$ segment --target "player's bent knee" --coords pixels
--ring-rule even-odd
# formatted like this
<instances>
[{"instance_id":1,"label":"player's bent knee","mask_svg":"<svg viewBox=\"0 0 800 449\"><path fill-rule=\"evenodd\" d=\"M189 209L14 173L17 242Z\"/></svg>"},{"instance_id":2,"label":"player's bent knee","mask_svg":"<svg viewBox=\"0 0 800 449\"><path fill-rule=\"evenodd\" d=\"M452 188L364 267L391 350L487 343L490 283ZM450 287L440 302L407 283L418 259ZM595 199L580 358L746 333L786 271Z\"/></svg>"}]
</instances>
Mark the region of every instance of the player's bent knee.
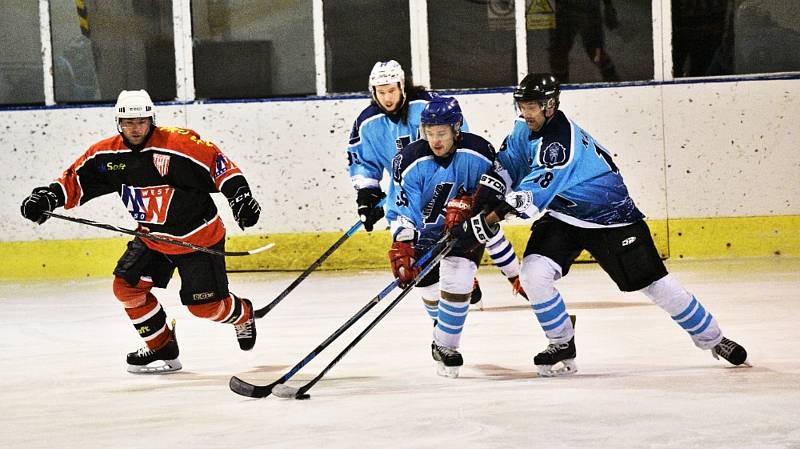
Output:
<instances>
[{"instance_id":1,"label":"player's bent knee","mask_svg":"<svg viewBox=\"0 0 800 449\"><path fill-rule=\"evenodd\" d=\"M440 272L440 290L458 294L462 294L471 293L473 289L473 280L477 271L477 265L472 261L466 258L460 257L447 257L441 261Z\"/></svg>"},{"instance_id":2,"label":"player's bent knee","mask_svg":"<svg viewBox=\"0 0 800 449\"><path fill-rule=\"evenodd\" d=\"M211 303L191 305L187 306L190 313L195 316L201 318L213 320L218 320L220 314L224 312L225 308L224 300L219 300Z\"/></svg>"},{"instance_id":3,"label":"player's bent knee","mask_svg":"<svg viewBox=\"0 0 800 449\"><path fill-rule=\"evenodd\" d=\"M122 303L125 308L135 308L144 305L147 299L147 295L152 287L152 283L144 281L140 281L136 286L132 286L121 277L116 276L114 279L112 287L115 297Z\"/></svg>"},{"instance_id":4,"label":"player's bent knee","mask_svg":"<svg viewBox=\"0 0 800 449\"><path fill-rule=\"evenodd\" d=\"M520 272L520 281L530 301L534 303L538 300L549 299L555 294L554 282L561 277L561 267L551 259L547 257L535 254L524 257Z\"/></svg>"}]
</instances>

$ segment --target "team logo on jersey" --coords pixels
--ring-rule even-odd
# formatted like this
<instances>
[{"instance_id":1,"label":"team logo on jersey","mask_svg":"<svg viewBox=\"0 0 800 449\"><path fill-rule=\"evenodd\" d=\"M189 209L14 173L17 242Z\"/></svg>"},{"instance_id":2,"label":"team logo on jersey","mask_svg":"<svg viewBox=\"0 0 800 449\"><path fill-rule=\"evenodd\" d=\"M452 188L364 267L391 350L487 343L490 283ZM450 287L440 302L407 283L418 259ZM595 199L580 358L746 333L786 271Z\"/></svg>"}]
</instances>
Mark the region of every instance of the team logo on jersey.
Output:
<instances>
[{"instance_id":1,"label":"team logo on jersey","mask_svg":"<svg viewBox=\"0 0 800 449\"><path fill-rule=\"evenodd\" d=\"M215 161L215 177L219 177L234 167L232 163L222 154L218 154Z\"/></svg>"},{"instance_id":2,"label":"team logo on jersey","mask_svg":"<svg viewBox=\"0 0 800 449\"><path fill-rule=\"evenodd\" d=\"M568 159L568 149L558 142L550 142L539 154L539 160L540 164L548 168L552 168L557 166L564 165Z\"/></svg>"},{"instance_id":3,"label":"team logo on jersey","mask_svg":"<svg viewBox=\"0 0 800 449\"><path fill-rule=\"evenodd\" d=\"M395 182L401 182L401 172L402 158L402 154L397 154L392 161L392 170L393 178Z\"/></svg>"},{"instance_id":4,"label":"team logo on jersey","mask_svg":"<svg viewBox=\"0 0 800 449\"><path fill-rule=\"evenodd\" d=\"M153 163L156 168L162 177L166 176L169 170L170 156L161 154L153 154L152 159L153 159Z\"/></svg>"},{"instance_id":5,"label":"team logo on jersey","mask_svg":"<svg viewBox=\"0 0 800 449\"><path fill-rule=\"evenodd\" d=\"M132 217L137 221L141 223L163 224L166 222L170 204L175 190L169 185L142 187L136 187L123 184L121 187L120 196L122 201L125 205Z\"/></svg>"}]
</instances>

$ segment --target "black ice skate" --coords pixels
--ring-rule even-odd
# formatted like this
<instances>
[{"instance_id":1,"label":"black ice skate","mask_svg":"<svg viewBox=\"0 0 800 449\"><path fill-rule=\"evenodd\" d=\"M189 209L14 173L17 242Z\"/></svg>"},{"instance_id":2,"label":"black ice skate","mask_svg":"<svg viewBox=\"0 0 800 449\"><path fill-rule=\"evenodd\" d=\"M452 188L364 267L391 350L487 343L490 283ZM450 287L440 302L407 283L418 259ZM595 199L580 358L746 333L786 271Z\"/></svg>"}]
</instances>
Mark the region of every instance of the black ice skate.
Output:
<instances>
[{"instance_id":1,"label":"black ice skate","mask_svg":"<svg viewBox=\"0 0 800 449\"><path fill-rule=\"evenodd\" d=\"M434 341L431 346L433 359L437 362L437 374L444 377L457 378L459 373L459 369L463 364L463 359L461 354L457 350L443 346L437 345Z\"/></svg>"},{"instance_id":2,"label":"black ice skate","mask_svg":"<svg viewBox=\"0 0 800 449\"><path fill-rule=\"evenodd\" d=\"M732 340L723 337L720 343L711 350L715 359L719 359L720 356L732 364L736 366L744 364L750 366L747 362L747 353L744 347Z\"/></svg>"},{"instance_id":3,"label":"black ice skate","mask_svg":"<svg viewBox=\"0 0 800 449\"><path fill-rule=\"evenodd\" d=\"M242 324L234 325L238 342L241 350L248 351L254 347L256 340L256 334L255 317L252 303L250 300L242 298L242 303L250 309L250 318Z\"/></svg>"},{"instance_id":4,"label":"black ice skate","mask_svg":"<svg viewBox=\"0 0 800 449\"><path fill-rule=\"evenodd\" d=\"M171 332L171 337L167 344L156 350L152 350L146 346L135 352L132 352L127 355L128 372L136 374L160 374L172 372L180 370L183 367L178 359L179 351L175 333L175 320L172 320L172 329L167 331Z\"/></svg>"},{"instance_id":5,"label":"black ice skate","mask_svg":"<svg viewBox=\"0 0 800 449\"><path fill-rule=\"evenodd\" d=\"M566 343L555 344L551 343L546 349L534 357L534 364L536 365L539 375L543 377L552 377L576 373L577 369L574 359L576 356L576 349L573 338Z\"/></svg>"}]
</instances>

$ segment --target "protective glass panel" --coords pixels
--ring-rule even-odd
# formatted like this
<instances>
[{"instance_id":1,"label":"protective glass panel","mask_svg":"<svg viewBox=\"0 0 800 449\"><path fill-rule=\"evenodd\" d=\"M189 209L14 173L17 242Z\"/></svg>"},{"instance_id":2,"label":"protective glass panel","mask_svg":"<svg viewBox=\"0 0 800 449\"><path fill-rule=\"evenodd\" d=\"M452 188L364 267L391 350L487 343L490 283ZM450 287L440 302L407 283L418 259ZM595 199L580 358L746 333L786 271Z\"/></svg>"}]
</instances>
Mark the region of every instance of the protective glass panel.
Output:
<instances>
[{"instance_id":1,"label":"protective glass panel","mask_svg":"<svg viewBox=\"0 0 800 449\"><path fill-rule=\"evenodd\" d=\"M57 102L73 102L114 101L121 90L146 89L153 100L174 100L176 95L175 58L173 38L172 0L119 0L115 1L85 0L80 2L58 1L50 2L51 27L55 97Z\"/></svg>"},{"instance_id":2,"label":"protective glass panel","mask_svg":"<svg viewBox=\"0 0 800 449\"><path fill-rule=\"evenodd\" d=\"M327 88L328 92L355 92L367 90L369 74L375 62L393 59L400 63L405 70L407 79L411 77L411 57L409 23L409 0L364 1L360 0L336 0L323 2L326 57Z\"/></svg>"},{"instance_id":3,"label":"protective glass panel","mask_svg":"<svg viewBox=\"0 0 800 449\"><path fill-rule=\"evenodd\" d=\"M312 4L311 0L289 0L281 1L259 0L192 0L194 78L196 97L217 99L240 98L257 98L292 95L312 94L316 91Z\"/></svg>"},{"instance_id":4,"label":"protective glass panel","mask_svg":"<svg viewBox=\"0 0 800 449\"><path fill-rule=\"evenodd\" d=\"M529 72L551 72L563 83L580 83L649 80L653 78L652 6L650 1L632 0L527 0L526 20Z\"/></svg>"},{"instance_id":5,"label":"protective glass panel","mask_svg":"<svg viewBox=\"0 0 800 449\"><path fill-rule=\"evenodd\" d=\"M0 105L44 103L43 75L39 19L38 2L26 0L11 0L0 2L0 42L4 43L0 47Z\"/></svg>"},{"instance_id":6,"label":"protective glass panel","mask_svg":"<svg viewBox=\"0 0 800 449\"><path fill-rule=\"evenodd\" d=\"M800 70L800 3L781 0L672 0L673 48L673 73L675 77L689 77L793 71Z\"/></svg>"},{"instance_id":7,"label":"protective glass panel","mask_svg":"<svg viewBox=\"0 0 800 449\"><path fill-rule=\"evenodd\" d=\"M428 26L431 88L473 88L507 86L516 84L516 52L514 24L514 0L493 0L485 1L463 0L439 0L428 2Z\"/></svg>"}]
</instances>

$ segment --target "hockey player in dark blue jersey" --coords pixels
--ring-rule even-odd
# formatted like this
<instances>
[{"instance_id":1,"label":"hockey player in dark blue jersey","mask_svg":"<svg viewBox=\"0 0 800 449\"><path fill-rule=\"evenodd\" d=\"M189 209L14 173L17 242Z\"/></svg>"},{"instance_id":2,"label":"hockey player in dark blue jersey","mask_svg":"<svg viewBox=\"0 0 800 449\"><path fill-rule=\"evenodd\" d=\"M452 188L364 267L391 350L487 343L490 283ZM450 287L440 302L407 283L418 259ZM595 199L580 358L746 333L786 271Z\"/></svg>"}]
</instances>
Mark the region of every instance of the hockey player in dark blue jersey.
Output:
<instances>
[{"instance_id":1,"label":"hockey player in dark blue jersey","mask_svg":"<svg viewBox=\"0 0 800 449\"><path fill-rule=\"evenodd\" d=\"M746 363L747 353L742 346L724 336L712 314L668 272L660 258L643 215L633 202L609 151L558 109L560 86L551 74L528 74L514 91L513 96L521 115L498 153L498 160L507 169L501 174L490 172L484 177L496 182L481 182L482 186L497 186L494 191L482 189L475 201L482 207L487 204L492 211L482 213L465 222L457 232L462 239L482 241L494 231L497 222L511 211L531 218L543 211L547 212L534 222L522 263L521 279L536 316L551 344L533 359L541 376L549 376L575 372L575 355L574 330L561 295L553 283L566 274L582 250L588 250L622 291L641 291L666 312L685 330L700 349L710 350L715 358L721 356L734 365Z\"/></svg>"},{"instance_id":2,"label":"hockey player in dark blue jersey","mask_svg":"<svg viewBox=\"0 0 800 449\"><path fill-rule=\"evenodd\" d=\"M390 224L395 218L391 209L379 207L386 195L380 185L384 171L390 172L392 158L404 147L419 137L420 115L429 100L436 95L407 81L402 67L394 59L386 62L377 62L370 73L368 85L372 102L358 116L353 125L347 150L351 182L357 193L358 214L368 232L372 232L374 225L385 215ZM511 245L501 231L486 247L493 262L511 282L513 292L525 295L519 283L519 262ZM476 279L472 302L481 306L481 292ZM387 203L394 201L395 194L393 185L389 183ZM462 129L468 132L468 125L463 121Z\"/></svg>"},{"instance_id":3,"label":"hockey player in dark blue jersey","mask_svg":"<svg viewBox=\"0 0 800 449\"><path fill-rule=\"evenodd\" d=\"M412 281L418 272L413 268L414 259L440 239L449 228L460 225L460 221L471 216L471 200L481 175L491 168L495 158L495 151L491 144L481 137L461 130L463 118L460 107L454 98L438 97L431 100L421 114L423 140L414 141L393 158L393 181L398 192L396 199L388 206L396 218L391 224L393 242L389 255L393 272L403 285ZM461 334L468 311L474 278L483 252L485 241L475 245L457 246L442 260L439 266L417 284L422 293L423 302L435 325L433 333L432 355L437 364L437 372L443 376L456 377L463 360L458 350Z\"/></svg>"}]
</instances>

